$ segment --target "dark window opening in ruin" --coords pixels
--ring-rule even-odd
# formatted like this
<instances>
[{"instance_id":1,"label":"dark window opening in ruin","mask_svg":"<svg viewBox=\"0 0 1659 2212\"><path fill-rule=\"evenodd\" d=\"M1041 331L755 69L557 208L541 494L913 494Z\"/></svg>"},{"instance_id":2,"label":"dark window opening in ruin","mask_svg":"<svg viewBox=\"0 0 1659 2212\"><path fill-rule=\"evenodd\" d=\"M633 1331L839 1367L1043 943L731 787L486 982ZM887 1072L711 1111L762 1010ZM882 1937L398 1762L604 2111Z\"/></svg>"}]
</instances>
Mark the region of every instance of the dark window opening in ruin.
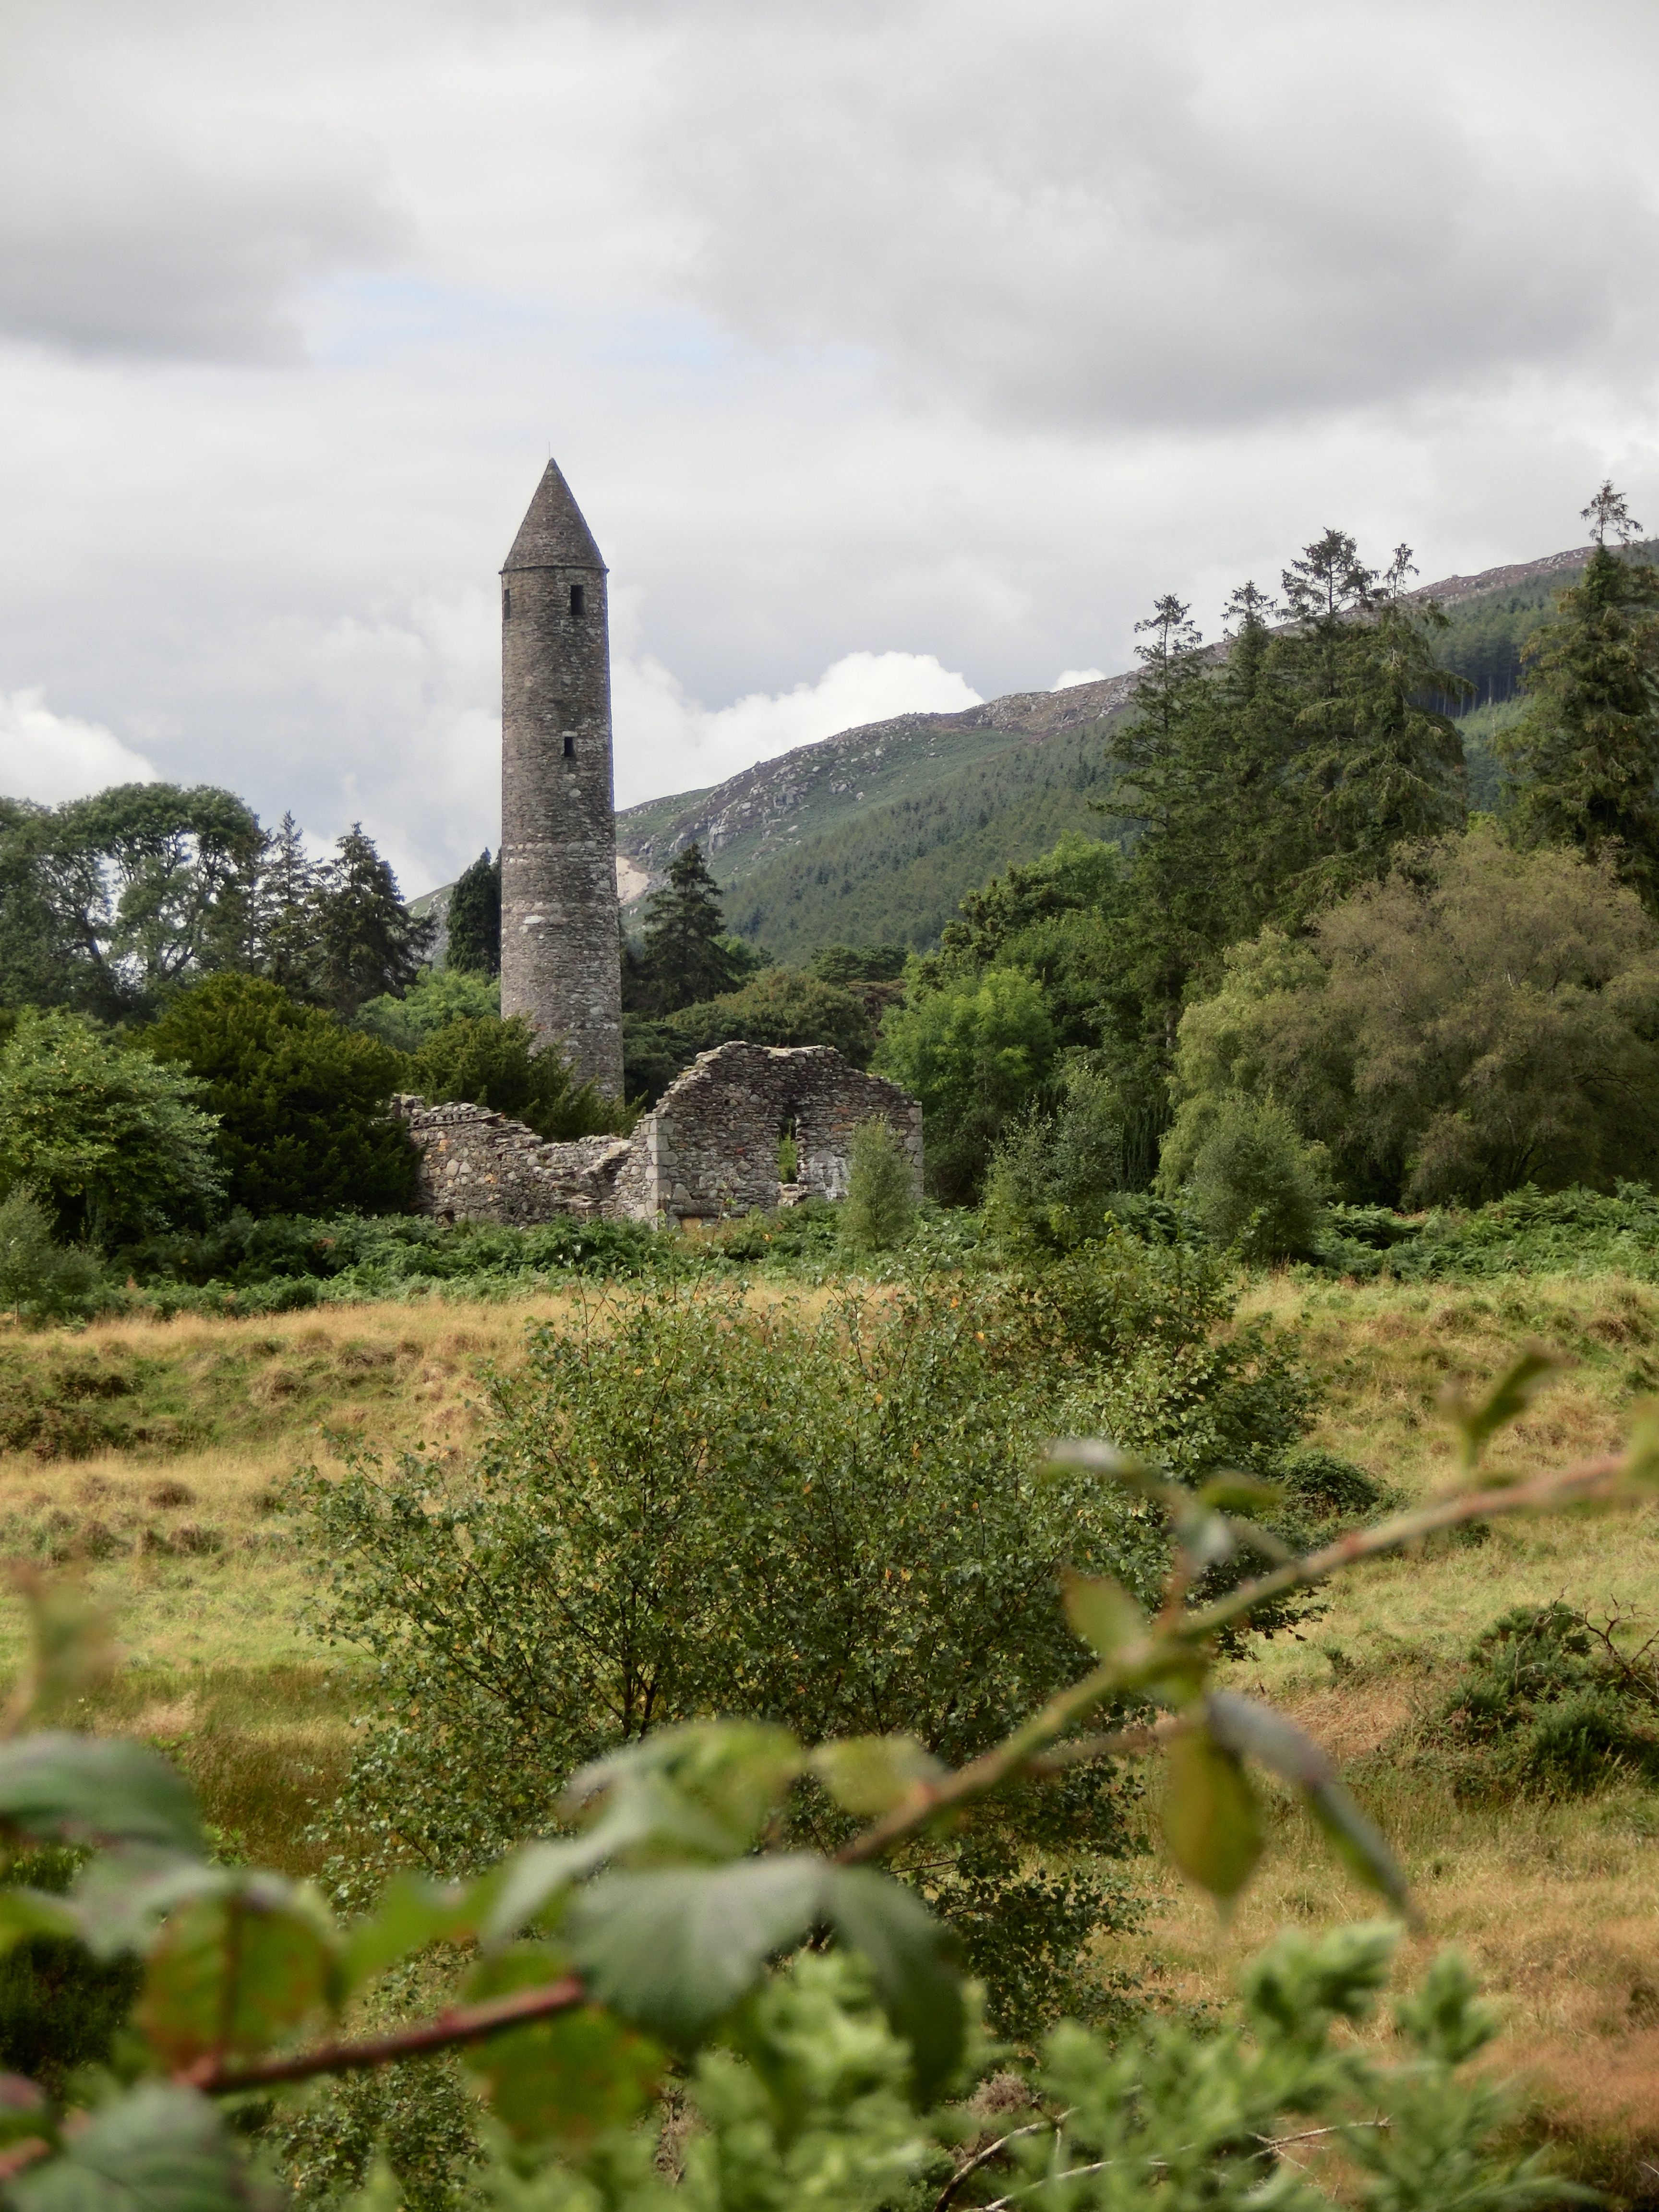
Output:
<instances>
[{"instance_id":1,"label":"dark window opening in ruin","mask_svg":"<svg viewBox=\"0 0 1659 2212\"><path fill-rule=\"evenodd\" d=\"M512 611L511 591L509 586L503 591L503 617L510 620Z\"/></svg>"},{"instance_id":2,"label":"dark window opening in ruin","mask_svg":"<svg viewBox=\"0 0 1659 2212\"><path fill-rule=\"evenodd\" d=\"M585 586L579 583L571 585L569 591L569 611L572 617L580 617L584 614Z\"/></svg>"},{"instance_id":3,"label":"dark window opening in ruin","mask_svg":"<svg viewBox=\"0 0 1659 2212\"><path fill-rule=\"evenodd\" d=\"M574 732L567 732L563 735L563 754L566 758L574 758L575 750Z\"/></svg>"},{"instance_id":4,"label":"dark window opening in ruin","mask_svg":"<svg viewBox=\"0 0 1659 2212\"><path fill-rule=\"evenodd\" d=\"M781 1184L793 1185L799 1179L799 1159L796 1120L793 1113L787 1113L781 1119L778 1131L777 1159L778 1179Z\"/></svg>"}]
</instances>

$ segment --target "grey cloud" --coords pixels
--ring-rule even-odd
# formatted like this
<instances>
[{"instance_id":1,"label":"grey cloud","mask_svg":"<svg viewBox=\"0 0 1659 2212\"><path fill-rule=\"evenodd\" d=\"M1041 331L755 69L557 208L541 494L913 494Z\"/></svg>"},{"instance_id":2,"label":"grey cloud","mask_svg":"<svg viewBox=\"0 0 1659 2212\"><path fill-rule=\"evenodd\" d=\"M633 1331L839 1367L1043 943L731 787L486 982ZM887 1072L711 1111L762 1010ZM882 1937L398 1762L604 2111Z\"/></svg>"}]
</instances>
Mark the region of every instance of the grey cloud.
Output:
<instances>
[{"instance_id":1,"label":"grey cloud","mask_svg":"<svg viewBox=\"0 0 1659 2212\"><path fill-rule=\"evenodd\" d=\"M1232 422L1411 399L1628 347L1644 329L1659 226L1650 197L1610 145L1571 144L1564 161L1534 135L1474 125L1455 87L1438 82L1418 32L1388 11L1285 6L1262 17L1204 3L1156 10L1090 0L902 0L878 16L756 9L742 0L683 38L672 111L640 155L646 189L674 198L693 228L679 278L689 295L754 338L863 343L898 368L915 399L945 391L1024 421Z\"/></svg>"},{"instance_id":2,"label":"grey cloud","mask_svg":"<svg viewBox=\"0 0 1659 2212\"><path fill-rule=\"evenodd\" d=\"M315 118L266 110L261 70L247 56L228 71L192 56L186 21L150 27L174 36L128 47L102 9L69 7L33 39L15 42L0 98L0 335L80 350L261 362L292 358L301 349L295 296L307 282L389 259L406 241L408 225L394 202L382 156L362 134Z\"/></svg>"}]
</instances>

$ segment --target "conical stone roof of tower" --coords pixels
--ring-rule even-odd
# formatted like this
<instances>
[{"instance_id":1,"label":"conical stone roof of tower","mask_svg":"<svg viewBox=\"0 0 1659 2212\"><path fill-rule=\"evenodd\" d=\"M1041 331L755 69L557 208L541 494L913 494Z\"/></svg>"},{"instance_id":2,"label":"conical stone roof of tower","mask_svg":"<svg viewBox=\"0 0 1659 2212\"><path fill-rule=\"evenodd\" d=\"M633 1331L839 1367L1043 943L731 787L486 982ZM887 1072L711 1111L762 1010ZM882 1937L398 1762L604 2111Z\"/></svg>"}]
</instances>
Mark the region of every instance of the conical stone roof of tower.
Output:
<instances>
[{"instance_id":1,"label":"conical stone roof of tower","mask_svg":"<svg viewBox=\"0 0 1659 2212\"><path fill-rule=\"evenodd\" d=\"M503 566L503 573L516 569L557 567L586 567L603 571L605 567L592 533L557 465L550 459Z\"/></svg>"}]
</instances>

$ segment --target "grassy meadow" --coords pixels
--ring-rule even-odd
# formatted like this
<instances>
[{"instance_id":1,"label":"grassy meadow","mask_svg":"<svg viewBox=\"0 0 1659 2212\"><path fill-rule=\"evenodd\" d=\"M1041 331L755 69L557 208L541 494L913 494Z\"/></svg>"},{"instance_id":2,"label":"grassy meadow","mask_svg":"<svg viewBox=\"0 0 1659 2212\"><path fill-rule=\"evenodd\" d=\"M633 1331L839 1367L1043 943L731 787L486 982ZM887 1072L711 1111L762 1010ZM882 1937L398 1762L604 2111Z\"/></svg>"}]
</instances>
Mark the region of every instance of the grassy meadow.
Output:
<instances>
[{"instance_id":1,"label":"grassy meadow","mask_svg":"<svg viewBox=\"0 0 1659 2212\"><path fill-rule=\"evenodd\" d=\"M307 1809L330 1796L349 1754L353 1656L319 1648L306 1631L307 1581L282 1493L295 1466L334 1466L353 1443L392 1454L417 1443L462 1460L475 1430L481 1366L514 1359L526 1322L559 1314L557 1297L529 1301L331 1306L253 1321L122 1319L76 1331L0 1334L0 1528L6 1553L41 1562L77 1560L115 1618L124 1663L85 1717L161 1741L193 1775L227 1843L259 1861L306 1871ZM1555 1599L1659 1625L1659 1506L1639 1513L1495 1525L1481 1541L1443 1542L1332 1589L1324 1614L1237 1662L1237 1684L1274 1697L1331 1747L1407 1862L1427 1921L1413 1954L1452 1939L1468 1948L1506 2022L1496 2063L1532 2081L1539 2126L1574 2147L1576 2163L1629 2199L1659 2170L1659 1796L1622 1784L1583 1802L1463 1806L1417 1739L1418 1722L1476 1635L1508 1607ZM1498 1285L1346 1284L1291 1274L1257 1280L1243 1307L1295 1328L1326 1394L1313 1438L1416 1496L1450 1474L1450 1437L1434 1413L1442 1389L1487 1378L1528 1338L1553 1346L1570 1364L1494 1450L1493 1465L1521 1473L1611 1446L1659 1382L1659 1288L1619 1276L1507 1278ZM1367 1916L1370 1906L1286 1802L1275 1811L1267 1863L1228 1929L1163 1866L1153 1832L1139 1873L1152 1902L1144 1930L1116 1948L1150 1991L1175 2004L1224 2005L1232 1966L1279 1925ZM15 1664L21 1623L9 1596L0 1611L1 1664Z\"/></svg>"}]
</instances>

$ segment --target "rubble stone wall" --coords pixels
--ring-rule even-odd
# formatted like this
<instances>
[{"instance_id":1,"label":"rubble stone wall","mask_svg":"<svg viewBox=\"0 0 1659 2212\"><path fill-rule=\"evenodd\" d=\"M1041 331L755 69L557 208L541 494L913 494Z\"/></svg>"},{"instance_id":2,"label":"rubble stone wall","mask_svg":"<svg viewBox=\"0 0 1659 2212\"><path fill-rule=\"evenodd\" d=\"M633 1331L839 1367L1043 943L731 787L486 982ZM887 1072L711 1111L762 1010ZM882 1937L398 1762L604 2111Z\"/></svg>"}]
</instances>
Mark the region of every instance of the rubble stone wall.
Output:
<instances>
[{"instance_id":1,"label":"rubble stone wall","mask_svg":"<svg viewBox=\"0 0 1659 2212\"><path fill-rule=\"evenodd\" d=\"M604 1135L568 1143L548 1143L526 1125L483 1107L458 1102L430 1107L416 1096L395 1097L392 1108L406 1122L418 1154L416 1209L444 1221L488 1221L518 1226L535 1224L564 1213L586 1219L609 1213L617 1176L629 1153L630 1139Z\"/></svg>"},{"instance_id":2,"label":"rubble stone wall","mask_svg":"<svg viewBox=\"0 0 1659 2212\"><path fill-rule=\"evenodd\" d=\"M830 1047L772 1048L732 1042L698 1056L629 1138L598 1137L565 1144L546 1143L526 1126L484 1108L459 1103L433 1107L408 1096L394 1101L420 1155L416 1205L437 1218L484 1220L525 1225L563 1214L685 1223L776 1207L807 1196L842 1197L847 1190L849 1137L859 1123L878 1115L888 1120L908 1154L920 1187L922 1162L921 1107L891 1082L860 1073ZM795 1136L797 1181L785 1190L778 1178L778 1146L786 1132Z\"/></svg>"}]
</instances>

